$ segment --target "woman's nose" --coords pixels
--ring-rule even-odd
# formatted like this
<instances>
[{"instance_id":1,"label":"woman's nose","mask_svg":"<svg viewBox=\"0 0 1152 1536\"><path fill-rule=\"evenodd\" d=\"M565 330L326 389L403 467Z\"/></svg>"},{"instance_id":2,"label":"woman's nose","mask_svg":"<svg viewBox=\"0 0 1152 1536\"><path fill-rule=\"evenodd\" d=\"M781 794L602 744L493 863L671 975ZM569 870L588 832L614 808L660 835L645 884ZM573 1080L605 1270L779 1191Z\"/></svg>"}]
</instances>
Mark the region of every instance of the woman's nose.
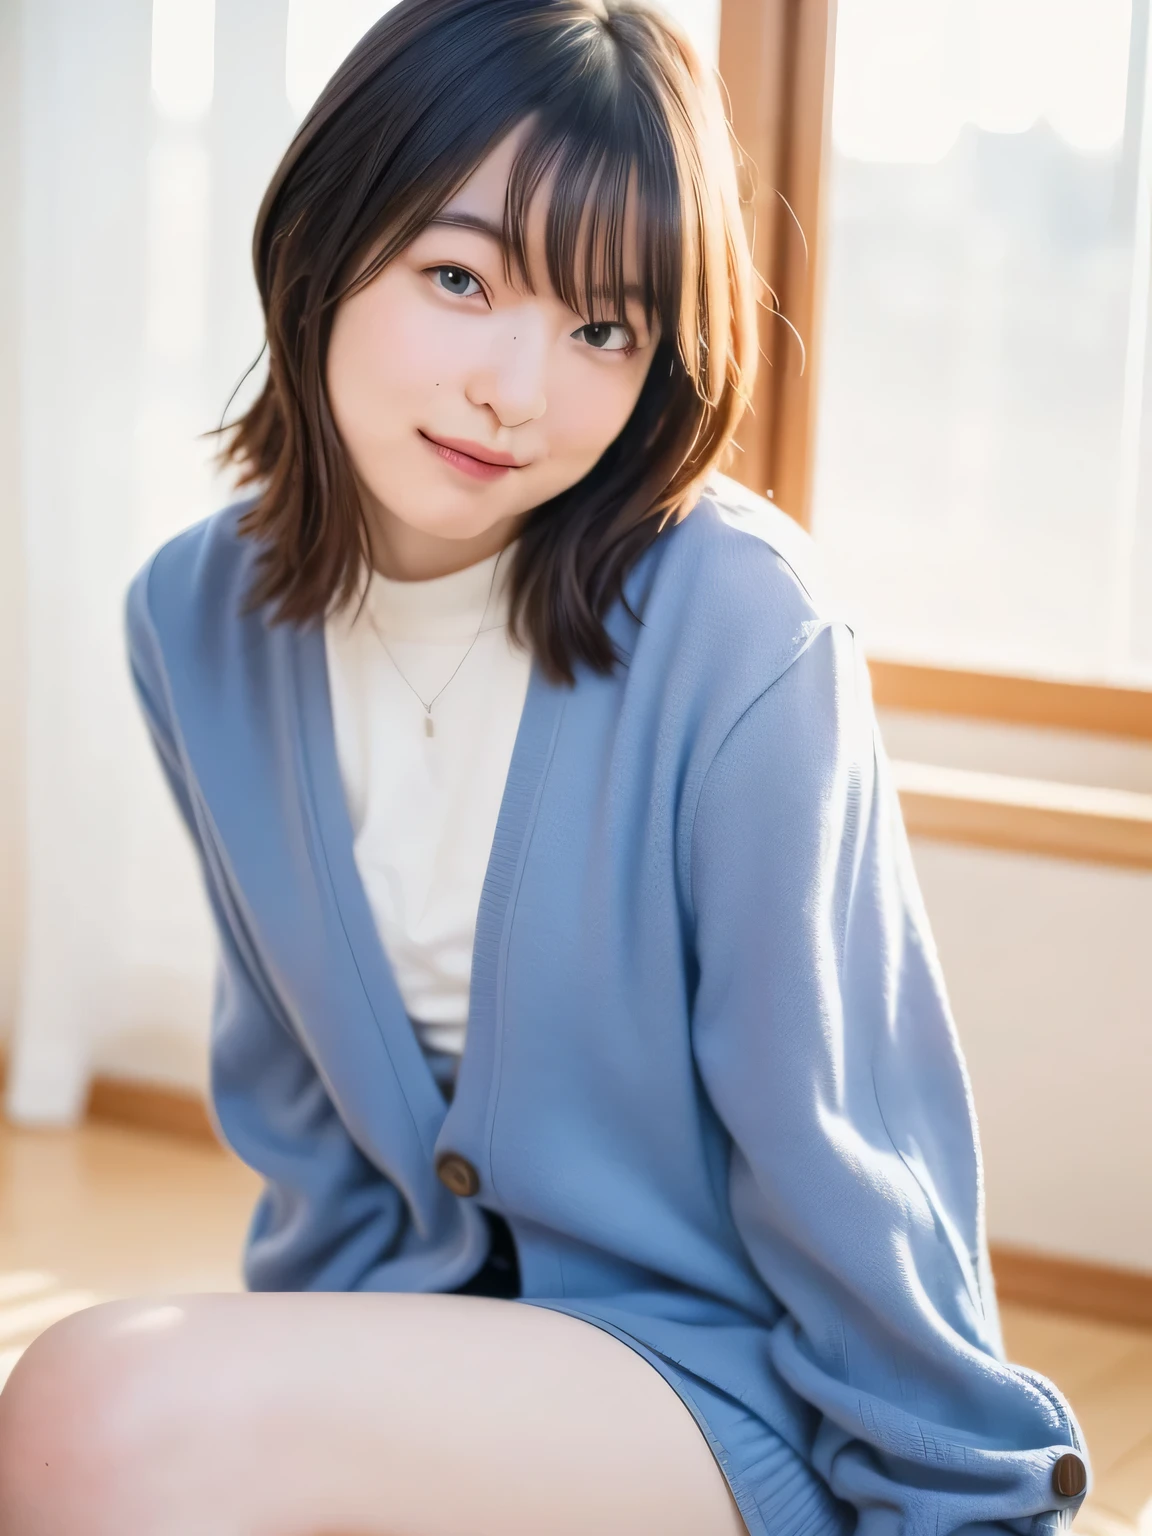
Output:
<instances>
[{"instance_id":1,"label":"woman's nose","mask_svg":"<svg viewBox=\"0 0 1152 1536\"><path fill-rule=\"evenodd\" d=\"M502 320L491 340L491 346L482 366L473 375L466 389L467 398L474 404L490 406L503 426L516 426L542 417L546 408L545 382L548 348L544 325L533 318L522 314Z\"/></svg>"}]
</instances>

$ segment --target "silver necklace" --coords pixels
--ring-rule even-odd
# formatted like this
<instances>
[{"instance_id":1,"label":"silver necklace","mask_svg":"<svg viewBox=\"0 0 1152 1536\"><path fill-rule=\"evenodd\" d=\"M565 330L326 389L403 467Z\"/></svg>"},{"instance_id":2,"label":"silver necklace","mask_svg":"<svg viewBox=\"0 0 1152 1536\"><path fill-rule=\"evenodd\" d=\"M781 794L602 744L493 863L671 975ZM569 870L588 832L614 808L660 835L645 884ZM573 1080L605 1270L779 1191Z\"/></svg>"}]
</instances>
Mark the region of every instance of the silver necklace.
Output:
<instances>
[{"instance_id":1,"label":"silver necklace","mask_svg":"<svg viewBox=\"0 0 1152 1536\"><path fill-rule=\"evenodd\" d=\"M380 643L400 678L424 709L424 730L426 737L433 737L435 733L432 711L434 705L458 674L470 654L483 630L494 589L496 576L503 553L503 548L497 556L485 605L476 631L463 655L448 679L430 700L425 700L413 685L400 666L380 630L370 607L368 613L369 622Z\"/></svg>"}]
</instances>

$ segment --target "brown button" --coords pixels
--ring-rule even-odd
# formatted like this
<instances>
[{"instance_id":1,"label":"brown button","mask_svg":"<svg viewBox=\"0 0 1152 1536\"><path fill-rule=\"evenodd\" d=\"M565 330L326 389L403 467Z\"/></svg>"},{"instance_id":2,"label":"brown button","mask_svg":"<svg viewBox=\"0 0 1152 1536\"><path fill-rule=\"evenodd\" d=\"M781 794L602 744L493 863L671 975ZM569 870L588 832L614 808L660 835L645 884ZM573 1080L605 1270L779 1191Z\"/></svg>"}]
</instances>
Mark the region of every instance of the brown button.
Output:
<instances>
[{"instance_id":1,"label":"brown button","mask_svg":"<svg viewBox=\"0 0 1152 1536\"><path fill-rule=\"evenodd\" d=\"M1083 1493L1087 1485L1087 1477L1085 1465L1080 1457L1072 1452L1061 1456L1055 1463L1052 1470L1052 1487L1058 1495L1068 1498L1076 1497Z\"/></svg>"},{"instance_id":2,"label":"brown button","mask_svg":"<svg viewBox=\"0 0 1152 1536\"><path fill-rule=\"evenodd\" d=\"M467 1159L455 1152L443 1152L436 1158L436 1172L442 1183L454 1194L461 1197L475 1196L480 1186L480 1180L475 1169Z\"/></svg>"}]
</instances>

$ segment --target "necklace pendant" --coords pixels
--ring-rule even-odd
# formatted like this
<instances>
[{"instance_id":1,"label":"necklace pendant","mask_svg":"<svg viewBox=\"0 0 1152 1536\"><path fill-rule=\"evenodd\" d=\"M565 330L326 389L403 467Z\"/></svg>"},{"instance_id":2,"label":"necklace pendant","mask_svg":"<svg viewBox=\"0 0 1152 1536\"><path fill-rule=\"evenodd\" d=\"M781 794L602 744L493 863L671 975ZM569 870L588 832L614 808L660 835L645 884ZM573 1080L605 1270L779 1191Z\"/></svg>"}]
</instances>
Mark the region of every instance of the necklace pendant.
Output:
<instances>
[{"instance_id":1,"label":"necklace pendant","mask_svg":"<svg viewBox=\"0 0 1152 1536\"><path fill-rule=\"evenodd\" d=\"M425 716L424 725L425 735L430 738L434 736L434 724L432 716L429 711Z\"/></svg>"}]
</instances>

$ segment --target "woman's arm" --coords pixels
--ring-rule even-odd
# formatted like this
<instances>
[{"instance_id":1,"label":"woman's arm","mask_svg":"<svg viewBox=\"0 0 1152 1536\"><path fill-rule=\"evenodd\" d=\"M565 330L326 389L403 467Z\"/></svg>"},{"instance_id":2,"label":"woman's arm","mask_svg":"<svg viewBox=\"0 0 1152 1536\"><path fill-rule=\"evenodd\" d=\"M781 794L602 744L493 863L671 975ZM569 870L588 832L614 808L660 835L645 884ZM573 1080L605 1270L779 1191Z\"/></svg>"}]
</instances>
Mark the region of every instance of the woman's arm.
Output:
<instances>
[{"instance_id":1,"label":"woman's arm","mask_svg":"<svg viewBox=\"0 0 1152 1536\"><path fill-rule=\"evenodd\" d=\"M700 969L693 1038L703 1081L733 1140L729 1190L733 1215L756 1269L786 1310L771 1335L771 1356L783 1376L821 1415L811 1455L835 1493L860 1509L859 1536L942 1536L995 1523L1028 1534L1058 1527L1055 1511L1079 1506L1053 1492L1052 1465L1082 1440L1067 1404L1044 1378L1005 1363L985 1246L980 1158L968 1083L911 864L898 804L877 739L866 673L849 630L830 625L748 709L718 751L700 795L693 836L692 889Z\"/></svg>"},{"instance_id":2,"label":"woman's arm","mask_svg":"<svg viewBox=\"0 0 1152 1536\"><path fill-rule=\"evenodd\" d=\"M133 680L161 766L200 859L219 939L212 1050L213 1109L224 1140L267 1181L251 1222L245 1256L245 1280L251 1290L377 1290L377 1266L393 1252L407 1219L399 1192L352 1142L307 1054L292 1030L270 979L265 975L206 818L193 795L169 708L162 660L147 604L148 567L134 581L127 602L129 656Z\"/></svg>"}]
</instances>

